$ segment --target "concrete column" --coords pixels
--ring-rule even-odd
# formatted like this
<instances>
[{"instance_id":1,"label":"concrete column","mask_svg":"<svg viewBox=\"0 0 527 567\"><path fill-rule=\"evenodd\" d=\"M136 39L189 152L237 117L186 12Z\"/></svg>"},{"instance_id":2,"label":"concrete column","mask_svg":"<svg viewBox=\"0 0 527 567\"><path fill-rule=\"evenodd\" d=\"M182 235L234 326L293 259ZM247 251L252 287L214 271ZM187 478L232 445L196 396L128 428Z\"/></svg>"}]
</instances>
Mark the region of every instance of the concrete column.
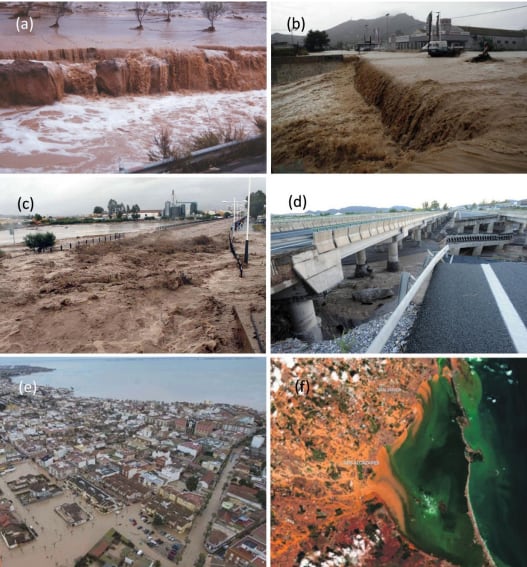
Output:
<instances>
[{"instance_id":1,"label":"concrete column","mask_svg":"<svg viewBox=\"0 0 527 567\"><path fill-rule=\"evenodd\" d=\"M400 240L397 240L398 249L401 250L403 249L403 239L398 239Z\"/></svg>"},{"instance_id":2,"label":"concrete column","mask_svg":"<svg viewBox=\"0 0 527 567\"><path fill-rule=\"evenodd\" d=\"M355 261L356 265L355 272L355 277L359 278L368 276L367 266L366 261L367 261L366 256L366 249L360 251L355 254Z\"/></svg>"},{"instance_id":3,"label":"concrete column","mask_svg":"<svg viewBox=\"0 0 527 567\"><path fill-rule=\"evenodd\" d=\"M417 246L421 246L421 241L422 235L420 227L413 230L413 240L417 242Z\"/></svg>"},{"instance_id":4,"label":"concrete column","mask_svg":"<svg viewBox=\"0 0 527 567\"><path fill-rule=\"evenodd\" d=\"M319 325L319 321L316 315L313 302L310 298L305 300L290 302L289 309L293 325L293 330L295 335L302 340L313 342L317 342L322 340L322 332Z\"/></svg>"},{"instance_id":5,"label":"concrete column","mask_svg":"<svg viewBox=\"0 0 527 567\"><path fill-rule=\"evenodd\" d=\"M522 233L525 231L526 227L526 223L520 223L519 228L519 232Z\"/></svg>"},{"instance_id":6,"label":"concrete column","mask_svg":"<svg viewBox=\"0 0 527 567\"><path fill-rule=\"evenodd\" d=\"M481 256L483 248L483 246L476 246L478 247L474 247L472 252L472 256Z\"/></svg>"},{"instance_id":7,"label":"concrete column","mask_svg":"<svg viewBox=\"0 0 527 567\"><path fill-rule=\"evenodd\" d=\"M396 272L399 270L398 253L398 248L397 241L389 243L388 248L388 252L387 271L392 272Z\"/></svg>"}]
</instances>

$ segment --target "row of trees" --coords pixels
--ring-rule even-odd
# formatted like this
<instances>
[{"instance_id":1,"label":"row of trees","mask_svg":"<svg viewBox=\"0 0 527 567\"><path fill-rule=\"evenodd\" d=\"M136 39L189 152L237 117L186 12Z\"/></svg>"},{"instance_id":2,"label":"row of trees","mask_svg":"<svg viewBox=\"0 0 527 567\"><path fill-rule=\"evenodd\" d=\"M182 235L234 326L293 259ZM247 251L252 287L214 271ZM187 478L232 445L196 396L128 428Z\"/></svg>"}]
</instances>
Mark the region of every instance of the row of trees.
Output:
<instances>
[{"instance_id":1,"label":"row of trees","mask_svg":"<svg viewBox=\"0 0 527 567\"><path fill-rule=\"evenodd\" d=\"M204 2L200 4L202 13L209 21L210 25L207 31L215 31L214 23L220 16L224 14L226 9L223 2ZM147 14L152 2L136 2L134 10L138 24L136 29L141 30L143 29L142 21ZM170 22L172 13L179 5L179 2L162 2L163 7L166 14L165 22Z\"/></svg>"},{"instance_id":2,"label":"row of trees","mask_svg":"<svg viewBox=\"0 0 527 567\"><path fill-rule=\"evenodd\" d=\"M422 203L422 209L425 210L438 210L441 208L439 202L436 200L434 200L431 202L426 201ZM444 210L448 210L449 206L445 202L442 208Z\"/></svg>"},{"instance_id":3,"label":"row of trees","mask_svg":"<svg viewBox=\"0 0 527 567\"><path fill-rule=\"evenodd\" d=\"M209 20L210 26L207 31L215 31L214 22L225 13L226 9L223 2L203 2L201 5L202 14ZM59 21L64 15L73 13L71 2L52 2L55 23L50 26L52 28L60 28ZM134 29L143 30L142 22L152 4L151 2L135 2L135 6L133 10L139 25ZM171 16L175 9L179 6L180 2L162 2L163 9L166 13L166 17L164 21L171 22ZM35 3L36 2L22 2L16 16L28 17Z\"/></svg>"},{"instance_id":4,"label":"row of trees","mask_svg":"<svg viewBox=\"0 0 527 567\"><path fill-rule=\"evenodd\" d=\"M119 203L114 199L110 199L107 206L108 216L111 218L115 217L119 219L126 215L130 215L132 219L137 220L140 216L140 206L137 204L132 205L132 207L123 203ZM100 206L95 206L93 212L95 214L104 214L104 208Z\"/></svg>"}]
</instances>

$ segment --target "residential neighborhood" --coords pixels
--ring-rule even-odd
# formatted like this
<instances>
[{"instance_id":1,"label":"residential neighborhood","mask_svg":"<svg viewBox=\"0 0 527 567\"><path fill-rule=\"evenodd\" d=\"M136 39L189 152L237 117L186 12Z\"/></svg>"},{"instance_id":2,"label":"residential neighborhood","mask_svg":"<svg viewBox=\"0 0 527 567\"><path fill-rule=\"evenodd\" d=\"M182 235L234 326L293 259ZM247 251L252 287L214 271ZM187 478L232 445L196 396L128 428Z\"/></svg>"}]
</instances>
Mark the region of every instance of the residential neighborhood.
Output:
<instances>
[{"instance_id":1,"label":"residential neighborhood","mask_svg":"<svg viewBox=\"0 0 527 567\"><path fill-rule=\"evenodd\" d=\"M22 374L18 368L0 366L0 532L2 539L0 558L10 566L27 565L33 556L41 566L98 565L210 565L215 567L235 565L265 566L266 556L266 455L265 414L249 407L208 402L203 403L120 400L76 396L72 389L41 386L33 395L20 394L17 381Z\"/></svg>"}]
</instances>

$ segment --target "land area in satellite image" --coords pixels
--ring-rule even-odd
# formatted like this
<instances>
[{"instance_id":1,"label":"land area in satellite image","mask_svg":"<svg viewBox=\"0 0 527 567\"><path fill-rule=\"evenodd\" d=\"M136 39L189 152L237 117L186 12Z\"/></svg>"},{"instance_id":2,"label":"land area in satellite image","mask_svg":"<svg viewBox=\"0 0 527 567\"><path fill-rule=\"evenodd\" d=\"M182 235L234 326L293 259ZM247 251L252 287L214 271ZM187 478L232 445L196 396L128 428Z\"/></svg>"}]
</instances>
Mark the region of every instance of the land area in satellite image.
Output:
<instances>
[{"instance_id":1,"label":"land area in satellite image","mask_svg":"<svg viewBox=\"0 0 527 567\"><path fill-rule=\"evenodd\" d=\"M358 565L453 566L527 566L521 528L526 501L525 478L527 459L521 445L527 431L527 383L521 378L527 362L519 359L299 359L287 358L271 360L272 517L271 553L273 567Z\"/></svg>"}]
</instances>

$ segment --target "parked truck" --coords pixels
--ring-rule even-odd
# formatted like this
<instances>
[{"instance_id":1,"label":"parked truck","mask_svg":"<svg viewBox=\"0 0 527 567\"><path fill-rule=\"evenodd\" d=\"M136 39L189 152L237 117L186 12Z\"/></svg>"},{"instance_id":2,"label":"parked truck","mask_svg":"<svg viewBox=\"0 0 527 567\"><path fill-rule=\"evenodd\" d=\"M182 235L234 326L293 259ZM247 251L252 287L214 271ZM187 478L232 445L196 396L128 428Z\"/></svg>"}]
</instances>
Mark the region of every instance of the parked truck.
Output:
<instances>
[{"instance_id":1,"label":"parked truck","mask_svg":"<svg viewBox=\"0 0 527 567\"><path fill-rule=\"evenodd\" d=\"M444 40L432 40L424 47L430 57L450 57L459 56L462 51L463 53L464 47L461 45L448 45L448 42Z\"/></svg>"}]
</instances>

